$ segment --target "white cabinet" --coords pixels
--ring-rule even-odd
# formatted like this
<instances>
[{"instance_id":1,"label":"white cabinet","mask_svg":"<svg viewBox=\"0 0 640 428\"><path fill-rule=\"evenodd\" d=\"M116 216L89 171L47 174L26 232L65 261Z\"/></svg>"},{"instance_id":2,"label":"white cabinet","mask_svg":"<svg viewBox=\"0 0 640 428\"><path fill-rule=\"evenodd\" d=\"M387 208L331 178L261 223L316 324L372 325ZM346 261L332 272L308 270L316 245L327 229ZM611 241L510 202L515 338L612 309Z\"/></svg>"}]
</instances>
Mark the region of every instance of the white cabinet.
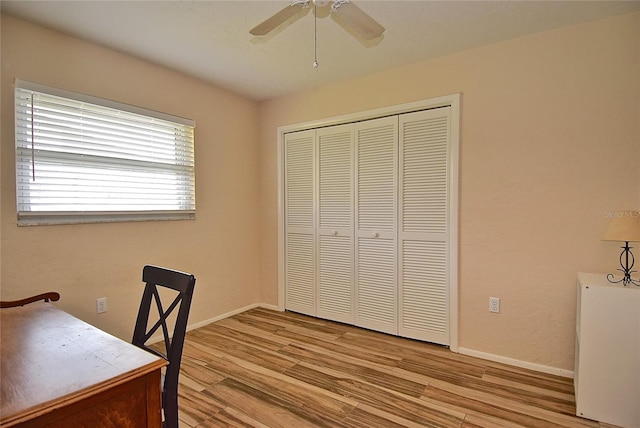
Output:
<instances>
[{"instance_id":1,"label":"white cabinet","mask_svg":"<svg viewBox=\"0 0 640 428\"><path fill-rule=\"evenodd\" d=\"M640 428L640 288L633 285L625 286L609 283L604 275L579 273L578 277L576 347L574 379L576 402L576 415L628 428Z\"/></svg>"}]
</instances>

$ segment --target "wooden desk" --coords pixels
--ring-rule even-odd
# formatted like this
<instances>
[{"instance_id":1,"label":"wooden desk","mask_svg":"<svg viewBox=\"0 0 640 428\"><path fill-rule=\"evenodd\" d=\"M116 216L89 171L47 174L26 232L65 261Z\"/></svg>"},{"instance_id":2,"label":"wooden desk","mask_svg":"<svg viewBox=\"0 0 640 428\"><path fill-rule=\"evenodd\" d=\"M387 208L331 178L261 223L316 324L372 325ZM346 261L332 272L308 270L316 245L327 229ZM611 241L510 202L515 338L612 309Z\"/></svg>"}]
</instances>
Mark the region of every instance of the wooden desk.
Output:
<instances>
[{"instance_id":1,"label":"wooden desk","mask_svg":"<svg viewBox=\"0 0 640 428\"><path fill-rule=\"evenodd\" d=\"M0 377L1 392L0 413L0 427L42 427L161 427L161 368L167 364L164 360L102 331L68 314L49 303L36 303L21 307L0 310Z\"/></svg>"}]
</instances>

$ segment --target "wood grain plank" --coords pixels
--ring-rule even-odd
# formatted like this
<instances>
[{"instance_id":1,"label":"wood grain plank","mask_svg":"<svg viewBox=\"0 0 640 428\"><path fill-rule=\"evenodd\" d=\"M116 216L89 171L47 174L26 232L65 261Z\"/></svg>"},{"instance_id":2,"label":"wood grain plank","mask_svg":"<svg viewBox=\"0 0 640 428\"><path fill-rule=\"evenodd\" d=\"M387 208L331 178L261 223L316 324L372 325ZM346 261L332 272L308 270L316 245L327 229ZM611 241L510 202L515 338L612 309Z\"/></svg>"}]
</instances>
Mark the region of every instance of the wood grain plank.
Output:
<instances>
[{"instance_id":1,"label":"wood grain plank","mask_svg":"<svg viewBox=\"0 0 640 428\"><path fill-rule=\"evenodd\" d=\"M539 427L605 428L604 424L576 417L572 380L454 353L445 347L388 335L299 314L256 308L187 333L183 360L183 380L180 391L181 424L183 428L234 427L276 428L337 427L365 428L428 427L500 428Z\"/></svg>"},{"instance_id":2,"label":"wood grain plank","mask_svg":"<svg viewBox=\"0 0 640 428\"><path fill-rule=\"evenodd\" d=\"M445 426L456 427L460 427L459 423L452 425L443 425L436 421L428 421L421 423L417 423L395 415L382 412L363 404L358 406L343 422L343 426L355 428L419 428L426 427L441 428Z\"/></svg>"},{"instance_id":3,"label":"wood grain plank","mask_svg":"<svg viewBox=\"0 0 640 428\"><path fill-rule=\"evenodd\" d=\"M462 412L454 411L405 395L391 391L378 385L362 381L345 373L340 376L334 376L325 371L321 371L311 366L300 364L284 373L302 381L353 399L360 403L359 408L365 404L371 409L385 414L389 418L393 416L411 422L428 426L432 423L436 423L442 427L459 427L464 416Z\"/></svg>"},{"instance_id":4,"label":"wood grain plank","mask_svg":"<svg viewBox=\"0 0 640 428\"><path fill-rule=\"evenodd\" d=\"M181 384L185 384L189 383L191 388L194 389L201 390L218 382L224 379L225 376L210 370L206 365L201 363L198 361L193 359L188 355L183 357L181 364L181 374L179 380Z\"/></svg>"},{"instance_id":5,"label":"wood grain plank","mask_svg":"<svg viewBox=\"0 0 640 428\"><path fill-rule=\"evenodd\" d=\"M250 343L254 346L272 350L276 350L291 342L284 340L281 337L266 331L254 328L248 328L240 330L235 328L232 328L216 323L204 327L194 332L195 335L199 334L203 335L203 339L218 340L221 338L224 340L234 340L243 343Z\"/></svg>"},{"instance_id":6,"label":"wood grain plank","mask_svg":"<svg viewBox=\"0 0 640 428\"><path fill-rule=\"evenodd\" d=\"M225 336L218 333L206 332L208 333L198 336L194 335L189 337L194 337L201 345L206 346L215 356L226 355L232 355L263 366L275 371L283 371L297 363L296 359L281 353L273 351L270 347L260 347L261 343L253 342L251 339L244 342L235 338ZM216 360L210 358L209 363Z\"/></svg>"},{"instance_id":7,"label":"wood grain plank","mask_svg":"<svg viewBox=\"0 0 640 428\"><path fill-rule=\"evenodd\" d=\"M215 414L210 418L198 425L198 428L269 428L269 426L256 421L243 413L238 411L230 407L228 407Z\"/></svg>"},{"instance_id":8,"label":"wood grain plank","mask_svg":"<svg viewBox=\"0 0 640 428\"><path fill-rule=\"evenodd\" d=\"M250 386L232 379L227 379L204 391L204 394L224 403L238 410L259 422L273 428L284 428L297 427L301 428L322 427L335 427L340 425L327 419L326 415L309 411L307 407L283 400L262 390Z\"/></svg>"},{"instance_id":9,"label":"wood grain plank","mask_svg":"<svg viewBox=\"0 0 640 428\"><path fill-rule=\"evenodd\" d=\"M493 383L487 380L475 378L457 370L453 371L443 370L427 363L407 360L404 360L399 363L399 368L410 371L420 373L431 378L455 385L463 386L467 388L482 391L489 391L493 394L513 401L517 401L525 403L535 403L537 407L553 410L565 414L570 414L575 411L575 406L573 402L549 395L542 395L534 391L519 386L508 385L501 383Z\"/></svg>"},{"instance_id":10,"label":"wood grain plank","mask_svg":"<svg viewBox=\"0 0 640 428\"><path fill-rule=\"evenodd\" d=\"M386 388L414 397L419 397L424 390L425 385L412 381L400 378L380 369L369 363L354 363L345 357L330 351L320 353L298 345L290 345L282 349L281 353L298 359L305 362L344 371L359 379L376 383Z\"/></svg>"},{"instance_id":11,"label":"wood grain plank","mask_svg":"<svg viewBox=\"0 0 640 428\"><path fill-rule=\"evenodd\" d=\"M277 336L291 338L293 344L298 343L304 343L306 348L311 349L320 350L323 352L327 349L331 349L333 353L339 354L343 356L350 356L369 363L391 367L396 367L401 358L397 356L389 356L374 351L364 350L355 346L351 346L332 340L319 339L315 337L304 334L300 331L296 332L286 329L277 333Z\"/></svg>"},{"instance_id":12,"label":"wood grain plank","mask_svg":"<svg viewBox=\"0 0 640 428\"><path fill-rule=\"evenodd\" d=\"M514 422L501 420L490 416L483 415L467 414L462 424L462 428L527 428L523 425L515 424Z\"/></svg>"},{"instance_id":13,"label":"wood grain plank","mask_svg":"<svg viewBox=\"0 0 640 428\"><path fill-rule=\"evenodd\" d=\"M528 403L505 399L487 392L457 387L453 385L445 384L440 387L430 384L422 398L429 401L434 401L443 405L448 404L453 408L474 415L487 415L512 424L528 427L578 427L593 426L591 421L547 410L539 407L532 403Z\"/></svg>"},{"instance_id":14,"label":"wood grain plank","mask_svg":"<svg viewBox=\"0 0 640 428\"><path fill-rule=\"evenodd\" d=\"M358 403L348 397L337 394L318 388L313 388L293 377L266 369L249 362L243 361L232 357L222 358L208 366L216 371L227 373L229 377L223 382L231 379L252 389L259 391L283 403L289 403L289 407L305 407L305 411L322 414L323 418L334 421L341 421Z\"/></svg>"},{"instance_id":15,"label":"wood grain plank","mask_svg":"<svg viewBox=\"0 0 640 428\"><path fill-rule=\"evenodd\" d=\"M559 395L565 396L568 395L573 396L573 392L574 388L572 379L564 378L552 375L542 376L538 373L531 370L522 369L516 370L506 367L487 367L485 371L484 378L486 379L490 378L494 382L501 382L513 384L530 385L540 388L546 391L554 391L560 393Z\"/></svg>"},{"instance_id":16,"label":"wood grain plank","mask_svg":"<svg viewBox=\"0 0 640 428\"><path fill-rule=\"evenodd\" d=\"M200 423L210 418L214 415L224 410L226 406L203 393L205 389L199 390L194 390L183 384L179 386L179 418L181 426L185 426L195 427Z\"/></svg>"},{"instance_id":17,"label":"wood grain plank","mask_svg":"<svg viewBox=\"0 0 640 428\"><path fill-rule=\"evenodd\" d=\"M227 328L233 330L246 333L253 336L269 338L272 341L284 345L291 343L291 341L284 338L280 336L276 336L274 332L270 331L244 323L239 320L235 318L227 318L217 322L216 324Z\"/></svg>"}]
</instances>

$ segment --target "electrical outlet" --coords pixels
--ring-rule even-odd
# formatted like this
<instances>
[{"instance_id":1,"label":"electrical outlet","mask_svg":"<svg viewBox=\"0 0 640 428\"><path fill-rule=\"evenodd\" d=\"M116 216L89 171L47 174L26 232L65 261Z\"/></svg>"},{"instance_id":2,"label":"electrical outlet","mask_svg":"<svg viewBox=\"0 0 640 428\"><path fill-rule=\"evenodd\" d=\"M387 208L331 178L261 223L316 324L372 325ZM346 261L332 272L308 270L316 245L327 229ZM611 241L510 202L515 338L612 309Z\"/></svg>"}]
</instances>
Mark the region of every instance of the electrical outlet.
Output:
<instances>
[{"instance_id":1,"label":"electrical outlet","mask_svg":"<svg viewBox=\"0 0 640 428\"><path fill-rule=\"evenodd\" d=\"M107 312L107 299L108 298L104 297L102 298L98 298L96 301L96 311L98 314L102 313Z\"/></svg>"},{"instance_id":2,"label":"electrical outlet","mask_svg":"<svg viewBox=\"0 0 640 428\"><path fill-rule=\"evenodd\" d=\"M489 312L498 313L500 312L500 298L494 297L490 297L489 300Z\"/></svg>"}]
</instances>

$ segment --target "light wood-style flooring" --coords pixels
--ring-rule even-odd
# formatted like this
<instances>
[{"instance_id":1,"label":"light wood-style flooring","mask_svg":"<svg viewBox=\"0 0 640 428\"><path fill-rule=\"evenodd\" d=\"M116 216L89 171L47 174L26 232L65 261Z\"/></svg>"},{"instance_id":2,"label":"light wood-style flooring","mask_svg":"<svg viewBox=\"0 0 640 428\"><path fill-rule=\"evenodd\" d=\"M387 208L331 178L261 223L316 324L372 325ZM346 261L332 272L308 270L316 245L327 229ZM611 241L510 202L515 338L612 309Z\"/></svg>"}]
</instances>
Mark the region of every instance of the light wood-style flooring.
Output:
<instances>
[{"instance_id":1,"label":"light wood-style flooring","mask_svg":"<svg viewBox=\"0 0 640 428\"><path fill-rule=\"evenodd\" d=\"M369 331L350 326L292 313L256 308L187 333L182 365L179 403L181 427L269 427L273 428L338 427L368 428L425 427L602 427L607 425L576 417L572 380L457 354L444 347Z\"/></svg>"}]
</instances>

